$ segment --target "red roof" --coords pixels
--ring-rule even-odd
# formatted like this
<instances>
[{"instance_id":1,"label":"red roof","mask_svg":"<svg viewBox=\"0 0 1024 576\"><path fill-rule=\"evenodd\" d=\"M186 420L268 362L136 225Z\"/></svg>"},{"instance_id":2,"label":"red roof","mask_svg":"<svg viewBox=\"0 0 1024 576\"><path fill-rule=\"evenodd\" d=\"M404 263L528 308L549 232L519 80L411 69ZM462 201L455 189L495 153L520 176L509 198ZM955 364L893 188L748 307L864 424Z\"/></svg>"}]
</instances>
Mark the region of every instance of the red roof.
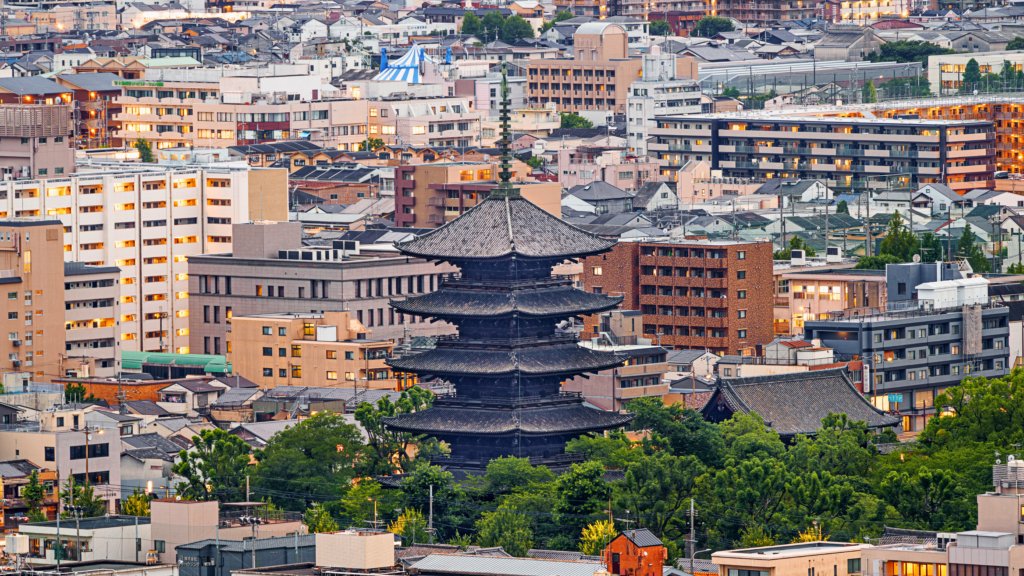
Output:
<instances>
[{"instance_id":1,"label":"red roof","mask_svg":"<svg viewBox=\"0 0 1024 576\"><path fill-rule=\"evenodd\" d=\"M813 345L807 341L801 340L794 340L790 341L782 341L781 344L787 347L792 348L803 348L812 347Z\"/></svg>"}]
</instances>

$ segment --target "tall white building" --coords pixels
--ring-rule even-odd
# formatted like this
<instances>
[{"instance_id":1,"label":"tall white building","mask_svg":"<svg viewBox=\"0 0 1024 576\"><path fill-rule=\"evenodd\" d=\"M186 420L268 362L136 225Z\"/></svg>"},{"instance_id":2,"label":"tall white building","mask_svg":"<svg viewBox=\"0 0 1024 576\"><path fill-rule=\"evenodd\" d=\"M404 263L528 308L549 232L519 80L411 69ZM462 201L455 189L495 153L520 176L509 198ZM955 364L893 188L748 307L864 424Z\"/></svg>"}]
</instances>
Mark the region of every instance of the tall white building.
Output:
<instances>
[{"instance_id":1,"label":"tall white building","mask_svg":"<svg viewBox=\"0 0 1024 576\"><path fill-rule=\"evenodd\" d=\"M231 252L232 223L259 220L287 220L287 174L286 170L214 167L169 168L156 166L125 170L111 169L56 179L0 182L0 218L58 218L64 225L64 259L97 266L116 266L121 269L116 306L121 350L164 351L186 353L189 347L187 258L197 254Z\"/></svg>"},{"instance_id":2,"label":"tall white building","mask_svg":"<svg viewBox=\"0 0 1024 576\"><path fill-rule=\"evenodd\" d=\"M701 110L701 93L699 83L680 74L681 63L674 54L663 54L659 46L653 46L648 53L643 55L641 79L634 82L630 85L627 98L627 145L632 152L639 156L646 155L649 129L655 127L654 119L659 116L676 116L690 114L699 114Z\"/></svg>"}]
</instances>

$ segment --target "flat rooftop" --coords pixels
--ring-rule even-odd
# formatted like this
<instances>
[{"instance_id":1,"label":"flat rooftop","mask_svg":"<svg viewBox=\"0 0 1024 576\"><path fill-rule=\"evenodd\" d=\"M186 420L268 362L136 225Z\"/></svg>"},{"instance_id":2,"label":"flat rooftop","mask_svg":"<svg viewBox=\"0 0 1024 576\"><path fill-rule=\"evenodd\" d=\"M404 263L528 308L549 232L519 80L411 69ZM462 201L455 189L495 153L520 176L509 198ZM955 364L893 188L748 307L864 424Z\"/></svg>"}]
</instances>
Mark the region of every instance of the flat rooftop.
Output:
<instances>
[{"instance_id":1,"label":"flat rooftop","mask_svg":"<svg viewBox=\"0 0 1024 576\"><path fill-rule=\"evenodd\" d=\"M844 551L851 551L869 547L871 545L840 542L819 541L817 542L801 543L723 551L714 553L713 557L761 559L780 558L826 554Z\"/></svg>"}]
</instances>

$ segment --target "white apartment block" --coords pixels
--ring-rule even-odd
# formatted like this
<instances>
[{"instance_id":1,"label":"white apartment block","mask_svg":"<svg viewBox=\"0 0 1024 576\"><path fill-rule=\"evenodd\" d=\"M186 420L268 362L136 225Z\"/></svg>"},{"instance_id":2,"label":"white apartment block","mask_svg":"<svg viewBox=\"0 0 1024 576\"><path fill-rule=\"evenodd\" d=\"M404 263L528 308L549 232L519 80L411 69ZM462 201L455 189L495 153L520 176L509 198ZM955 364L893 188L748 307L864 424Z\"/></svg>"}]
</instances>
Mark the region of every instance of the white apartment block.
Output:
<instances>
[{"instance_id":1,"label":"white apartment block","mask_svg":"<svg viewBox=\"0 0 1024 576\"><path fill-rule=\"evenodd\" d=\"M187 258L192 255L231 252L232 223L259 220L287 220L287 174L286 170L210 167L171 168L154 166L119 172L114 166L80 167L80 173L67 178L0 182L0 218L57 217L64 225L64 259L96 266L120 267L119 290L115 304L121 350L165 351L187 353L189 339Z\"/></svg>"},{"instance_id":2,"label":"white apartment block","mask_svg":"<svg viewBox=\"0 0 1024 576\"><path fill-rule=\"evenodd\" d=\"M973 59L978 63L981 74L1002 74L1004 65L1008 63L1016 71L1024 70L1024 51L990 51L988 52L970 52L958 54L938 55L928 56L928 62L927 75L932 93L939 95L946 95L957 94L962 86L964 73L968 62ZM1006 91L1014 91L1019 90L1021 86L1006 86Z\"/></svg>"},{"instance_id":3,"label":"white apartment block","mask_svg":"<svg viewBox=\"0 0 1024 576\"><path fill-rule=\"evenodd\" d=\"M112 377L116 375L120 354L118 342L118 303L120 295L120 269L115 266L90 266L77 262L66 262L64 266L65 348L64 376L73 375L80 377Z\"/></svg>"},{"instance_id":4,"label":"white apartment block","mask_svg":"<svg viewBox=\"0 0 1024 576\"><path fill-rule=\"evenodd\" d=\"M655 118L665 116L675 116L701 113L701 91L698 82L688 78L680 78L676 57L671 54L662 54L659 47L654 47L649 54L643 55L642 79L634 82L629 86L627 98L627 145L630 151L639 156L645 156L647 152L647 141L650 129L655 127Z\"/></svg>"}]
</instances>

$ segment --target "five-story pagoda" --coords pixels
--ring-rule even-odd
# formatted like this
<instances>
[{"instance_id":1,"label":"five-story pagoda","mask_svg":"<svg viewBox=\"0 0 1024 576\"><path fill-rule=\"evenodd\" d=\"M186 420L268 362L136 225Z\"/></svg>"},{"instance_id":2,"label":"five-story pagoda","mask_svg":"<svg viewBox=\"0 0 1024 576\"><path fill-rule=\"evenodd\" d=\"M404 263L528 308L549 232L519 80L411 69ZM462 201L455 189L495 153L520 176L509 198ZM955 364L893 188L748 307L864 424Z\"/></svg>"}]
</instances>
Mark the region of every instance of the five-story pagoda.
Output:
<instances>
[{"instance_id":1,"label":"five-story pagoda","mask_svg":"<svg viewBox=\"0 0 1024 576\"><path fill-rule=\"evenodd\" d=\"M557 333L556 324L568 318L613 309L621 299L574 289L570 280L552 276L553 267L564 261L604 252L615 244L570 225L523 199L511 182L507 83L503 80L501 159L500 184L486 200L446 225L398 246L407 255L452 263L460 268L461 275L444 281L436 292L390 303L398 312L447 321L458 327L458 337L440 339L435 349L389 361L393 368L427 377L437 377L452 383L456 393L438 398L430 409L384 420L390 429L437 437L451 447L450 466L465 469L481 469L492 459L503 456L527 457L536 463L559 466L567 461L563 451L567 441L585 433L618 427L630 421L628 415L598 410L585 405L580 395L560 393L560 383L567 378L621 365L622 357L578 346L575 336Z\"/></svg>"}]
</instances>

